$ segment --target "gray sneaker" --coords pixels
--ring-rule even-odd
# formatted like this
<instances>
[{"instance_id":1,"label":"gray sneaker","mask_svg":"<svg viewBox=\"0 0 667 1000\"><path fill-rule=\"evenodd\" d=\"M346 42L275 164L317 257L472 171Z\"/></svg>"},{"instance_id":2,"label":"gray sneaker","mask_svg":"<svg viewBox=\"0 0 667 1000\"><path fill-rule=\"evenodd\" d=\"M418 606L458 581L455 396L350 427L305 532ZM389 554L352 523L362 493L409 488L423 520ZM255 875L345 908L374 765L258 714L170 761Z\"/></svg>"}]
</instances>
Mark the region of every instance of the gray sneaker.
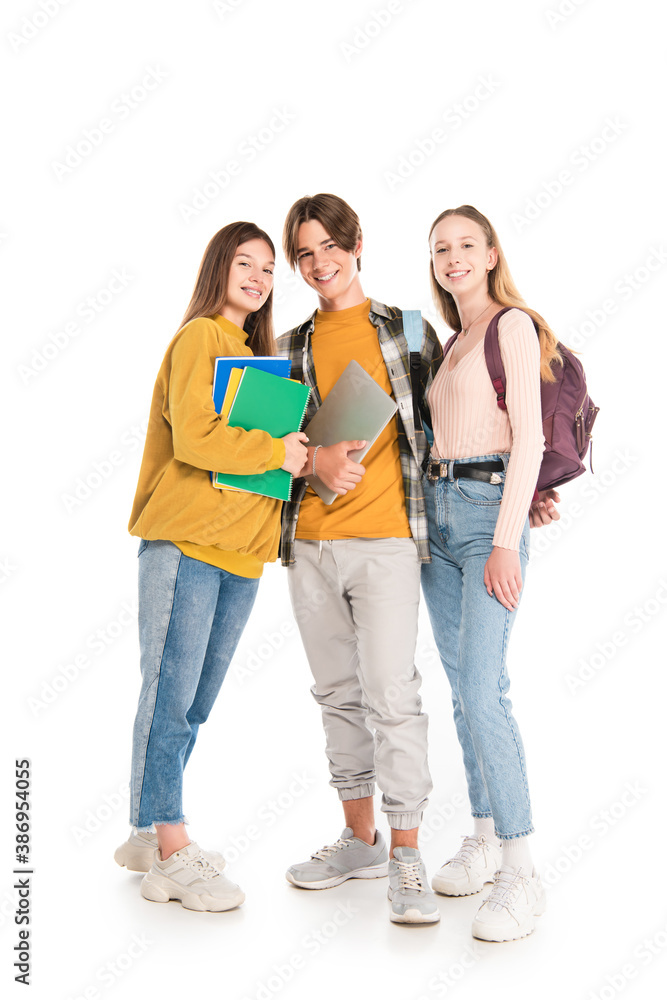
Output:
<instances>
[{"instance_id":1,"label":"gray sneaker","mask_svg":"<svg viewBox=\"0 0 667 1000\"><path fill-rule=\"evenodd\" d=\"M417 849L405 847L396 847L389 863L389 884L388 897L390 901L390 918L393 922L406 923L432 923L440 920L440 914L435 895L431 892L424 864Z\"/></svg>"},{"instance_id":2,"label":"gray sneaker","mask_svg":"<svg viewBox=\"0 0 667 1000\"><path fill-rule=\"evenodd\" d=\"M353 835L352 828L345 828L339 840L315 852L308 861L290 867L286 874L287 880L298 887L310 889L323 889L335 886L351 878L371 879L386 876L388 872L388 850L380 832L376 831L375 844L371 846Z\"/></svg>"}]
</instances>

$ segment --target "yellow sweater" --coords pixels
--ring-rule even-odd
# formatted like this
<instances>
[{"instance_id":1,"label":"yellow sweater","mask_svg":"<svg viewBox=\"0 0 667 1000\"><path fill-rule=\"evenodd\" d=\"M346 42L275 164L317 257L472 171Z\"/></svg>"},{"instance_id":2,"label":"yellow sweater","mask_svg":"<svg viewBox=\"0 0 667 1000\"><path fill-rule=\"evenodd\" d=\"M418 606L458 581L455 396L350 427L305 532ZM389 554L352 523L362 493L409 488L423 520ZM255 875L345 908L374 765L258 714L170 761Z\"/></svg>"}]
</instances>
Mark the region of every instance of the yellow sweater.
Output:
<instances>
[{"instance_id":1,"label":"yellow sweater","mask_svg":"<svg viewBox=\"0 0 667 1000\"><path fill-rule=\"evenodd\" d=\"M263 431L229 427L226 420L215 412L212 399L213 360L218 356L251 356L244 331L217 313L214 317L194 319L178 332L168 347L155 384L142 463L129 526L130 534L147 539L165 539L175 542L187 554L245 576L260 576L263 563L277 558L280 529L281 501L255 494L218 490L211 485L210 470L239 474L256 474L281 467L285 459L284 443Z\"/></svg>"}]
</instances>

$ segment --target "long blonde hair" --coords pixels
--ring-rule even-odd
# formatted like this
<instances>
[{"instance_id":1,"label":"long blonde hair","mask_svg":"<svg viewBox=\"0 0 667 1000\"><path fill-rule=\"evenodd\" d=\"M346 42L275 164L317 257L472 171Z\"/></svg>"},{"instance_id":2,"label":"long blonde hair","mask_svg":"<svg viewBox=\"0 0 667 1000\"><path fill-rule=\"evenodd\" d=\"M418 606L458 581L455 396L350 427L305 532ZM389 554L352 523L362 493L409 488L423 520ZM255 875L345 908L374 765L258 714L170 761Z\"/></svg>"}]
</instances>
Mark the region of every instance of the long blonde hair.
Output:
<instances>
[{"instance_id":1,"label":"long blonde hair","mask_svg":"<svg viewBox=\"0 0 667 1000\"><path fill-rule=\"evenodd\" d=\"M554 361L563 365L563 360L558 348L557 338L542 316L526 304L515 285L504 254L494 228L486 217L471 205L463 205L457 208L445 210L434 220L429 233L429 244L434 229L441 220L450 216L462 216L478 224L483 231L488 249L495 248L498 256L496 265L488 273L488 292L493 301L500 305L520 308L530 316L539 334L540 354L540 373L543 381L554 382L555 378L551 366ZM440 286L436 278L431 254L430 263L430 279L432 294L439 313L447 325L456 330L461 329L461 322L456 303L452 295Z\"/></svg>"},{"instance_id":2,"label":"long blonde hair","mask_svg":"<svg viewBox=\"0 0 667 1000\"><path fill-rule=\"evenodd\" d=\"M260 239L267 242L275 258L275 248L269 236L252 222L236 222L223 227L213 236L206 248L199 269L191 299L181 323L181 327L195 318L211 316L222 311L227 294L230 268L239 245L253 239ZM265 302L255 313L249 313L243 328L249 334L247 344L255 355L273 355L275 350L272 311L273 289Z\"/></svg>"}]
</instances>

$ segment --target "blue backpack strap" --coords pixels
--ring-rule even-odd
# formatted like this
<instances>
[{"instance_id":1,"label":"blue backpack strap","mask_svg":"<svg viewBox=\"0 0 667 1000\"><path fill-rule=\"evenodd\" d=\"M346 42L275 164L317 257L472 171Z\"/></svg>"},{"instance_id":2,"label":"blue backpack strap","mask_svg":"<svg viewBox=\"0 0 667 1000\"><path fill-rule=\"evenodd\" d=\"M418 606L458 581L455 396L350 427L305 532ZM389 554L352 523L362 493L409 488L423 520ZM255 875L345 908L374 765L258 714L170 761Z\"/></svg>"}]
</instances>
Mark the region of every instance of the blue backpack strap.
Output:
<instances>
[{"instance_id":1,"label":"blue backpack strap","mask_svg":"<svg viewBox=\"0 0 667 1000\"><path fill-rule=\"evenodd\" d=\"M421 313L417 310L406 310L402 312L403 332L409 349L409 369L411 382L413 403L413 412L415 429L419 429L422 425L419 401L419 386L421 370L421 347L423 336Z\"/></svg>"},{"instance_id":2,"label":"blue backpack strap","mask_svg":"<svg viewBox=\"0 0 667 1000\"><path fill-rule=\"evenodd\" d=\"M408 349L411 354L416 353L421 354L421 348L423 336L422 318L420 310L405 310L402 312L403 332L408 345Z\"/></svg>"},{"instance_id":3,"label":"blue backpack strap","mask_svg":"<svg viewBox=\"0 0 667 1000\"><path fill-rule=\"evenodd\" d=\"M404 310L402 314L403 332L407 343L409 354L409 370L412 390L414 426L416 430L423 429L430 445L433 439L431 429L423 419L420 404L420 379L422 363L421 350L423 339L423 328L421 312L417 310Z\"/></svg>"}]
</instances>

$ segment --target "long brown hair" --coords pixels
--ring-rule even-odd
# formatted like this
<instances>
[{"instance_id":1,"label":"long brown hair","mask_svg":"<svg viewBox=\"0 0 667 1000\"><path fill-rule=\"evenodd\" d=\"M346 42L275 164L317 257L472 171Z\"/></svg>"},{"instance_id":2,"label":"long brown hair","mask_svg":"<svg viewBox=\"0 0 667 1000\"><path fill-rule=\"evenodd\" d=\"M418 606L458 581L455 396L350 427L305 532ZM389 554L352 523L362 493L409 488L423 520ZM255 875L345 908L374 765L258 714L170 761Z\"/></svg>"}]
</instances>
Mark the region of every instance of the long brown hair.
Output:
<instances>
[{"instance_id":1,"label":"long brown hair","mask_svg":"<svg viewBox=\"0 0 667 1000\"><path fill-rule=\"evenodd\" d=\"M313 196L305 196L295 202L290 209L285 222L283 234L283 249L290 266L295 269L298 259L298 233L300 224L314 220L320 222L331 238L345 251L349 253L354 252L362 234L359 218L352 208L340 197L327 193L320 193ZM357 257L357 269L361 271L361 259Z\"/></svg>"},{"instance_id":2,"label":"long brown hair","mask_svg":"<svg viewBox=\"0 0 667 1000\"><path fill-rule=\"evenodd\" d=\"M260 239L267 242L275 258L275 248L269 236L252 222L236 222L223 227L213 236L205 250L199 269L191 299L181 323L181 327L195 318L211 316L221 312L226 298L230 268L239 245L253 239ZM275 351L272 311L273 295L272 289L266 301L256 312L248 314L243 328L248 335L247 344L255 355L273 355Z\"/></svg>"},{"instance_id":3,"label":"long brown hair","mask_svg":"<svg viewBox=\"0 0 667 1000\"><path fill-rule=\"evenodd\" d=\"M502 306L512 306L522 309L531 317L539 333L540 353L540 372L542 380L549 382L556 381L551 366L552 362L563 364L562 357L558 350L556 336L541 315L527 305L518 291L512 277L504 254L493 226L485 216L472 206L463 205L457 208L445 210L434 220L429 233L429 244L434 229L442 219L451 216L462 216L478 224L483 231L488 249L495 248L498 256L497 262L493 269L488 272L488 292L493 301ZM432 294L438 311L447 325L456 330L461 329L461 322L456 303L452 295L440 286L436 278L431 253L430 262L430 279Z\"/></svg>"}]
</instances>

